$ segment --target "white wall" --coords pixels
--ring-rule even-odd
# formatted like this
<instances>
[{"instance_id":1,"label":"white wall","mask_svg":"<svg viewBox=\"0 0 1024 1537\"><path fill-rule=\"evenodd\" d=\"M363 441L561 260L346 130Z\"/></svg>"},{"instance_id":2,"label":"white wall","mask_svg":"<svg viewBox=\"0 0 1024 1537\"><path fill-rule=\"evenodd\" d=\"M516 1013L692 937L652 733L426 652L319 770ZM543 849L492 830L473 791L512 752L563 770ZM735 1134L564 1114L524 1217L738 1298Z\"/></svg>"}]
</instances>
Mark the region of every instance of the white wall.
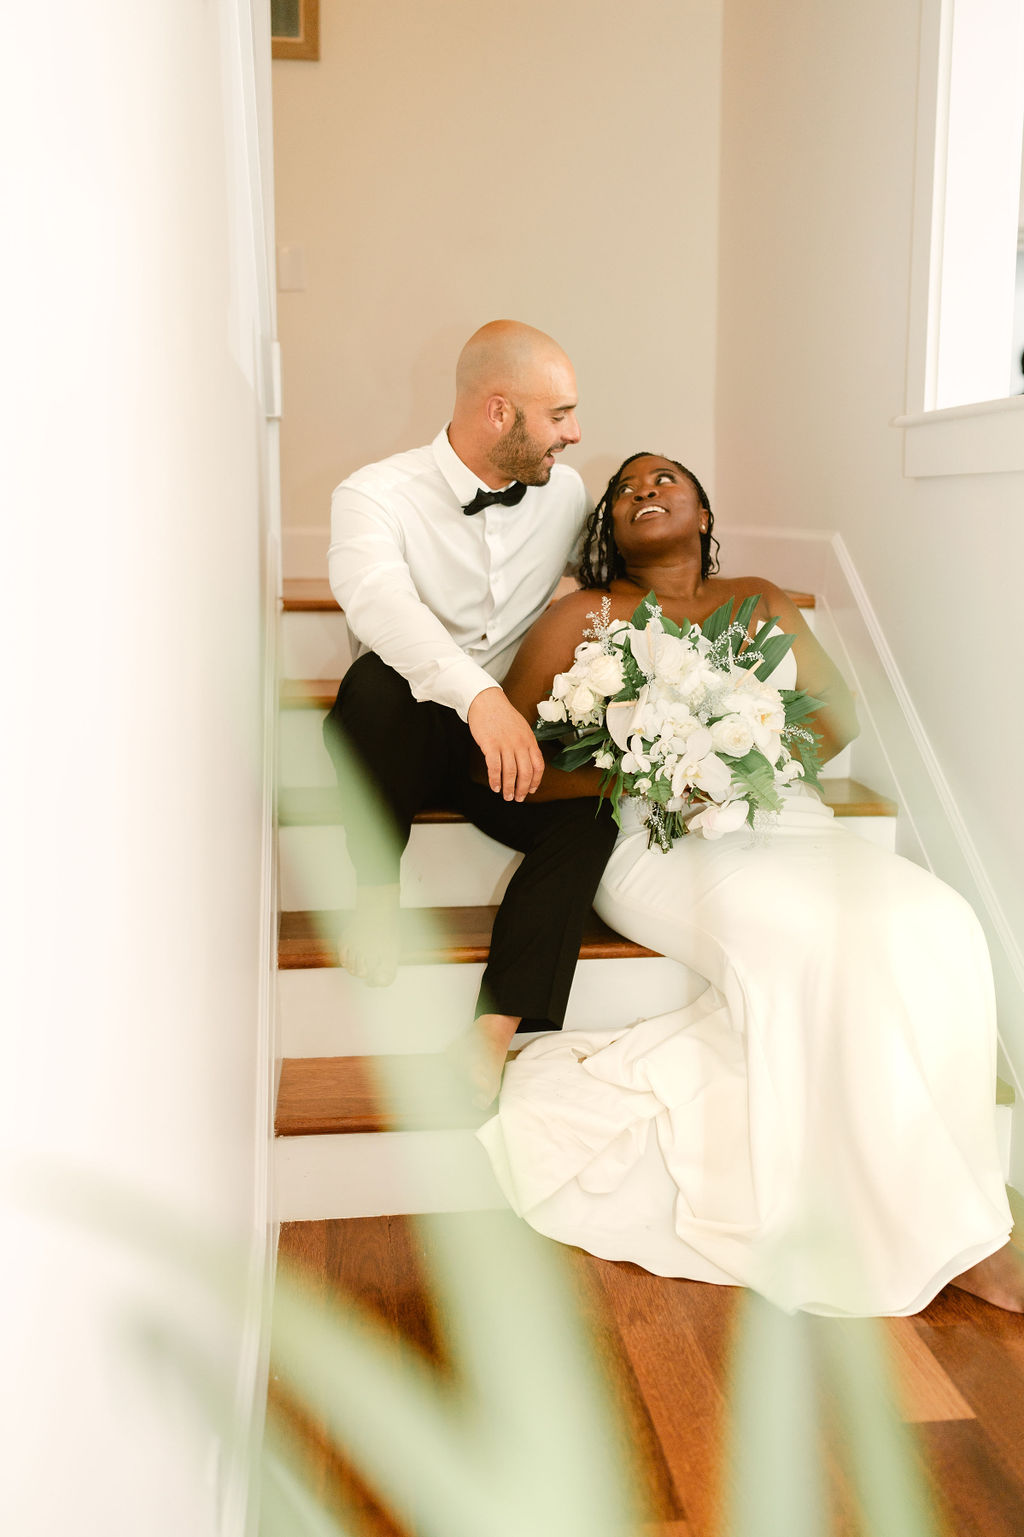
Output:
<instances>
[{"instance_id":1,"label":"white wall","mask_svg":"<svg viewBox=\"0 0 1024 1537\"><path fill-rule=\"evenodd\" d=\"M98 8L57 0L5 18L0 114L10 173L4 196L5 376L0 494L10 511L2 623L5 672L2 789L5 822L0 1119L4 1181L23 1191L4 1211L0 1310L5 1336L2 1447L5 1521L21 1537L200 1537L218 1527L217 1448L167 1371L148 1379L120 1336L139 1298L174 1295L179 1323L198 1326L232 1390L252 1346L239 1320L210 1319L186 1287L159 1282L124 1252L24 1205L24 1183L41 1161L126 1184L258 1260L266 1224L260 991L267 972L263 583L274 552L273 454L257 389L258 357L270 310L261 293L248 178L253 87L249 2L211 6L202 0L112 1Z\"/></svg>"},{"instance_id":2,"label":"white wall","mask_svg":"<svg viewBox=\"0 0 1024 1537\"><path fill-rule=\"evenodd\" d=\"M1024 547L1024 475L994 474L911 480L903 477L901 432L888 423L905 409L919 17L919 0L868 0L854 7L809 0L726 0L723 61L722 204L718 376L718 504L726 553L729 523L840 531L964 819L1010 930L1024 935L1024 836L1017 781L1022 739L1017 655ZM1024 1019L1003 1015L1019 1072L1024 1065ZM951 874L941 838L934 844L939 873Z\"/></svg>"},{"instance_id":3,"label":"white wall","mask_svg":"<svg viewBox=\"0 0 1024 1537\"><path fill-rule=\"evenodd\" d=\"M278 240L306 251L307 288L279 295L286 403L282 431L282 495L289 574L323 575L330 491L357 465L430 439L448 416L457 350L476 326L499 315L523 319L555 334L577 364L584 442L569 456L596 491L625 454L645 447L685 457L703 477L712 470L720 32L721 0L637 0L629 6L588 0L525 0L513 7L471 0L321 0L321 61L273 64Z\"/></svg>"}]
</instances>

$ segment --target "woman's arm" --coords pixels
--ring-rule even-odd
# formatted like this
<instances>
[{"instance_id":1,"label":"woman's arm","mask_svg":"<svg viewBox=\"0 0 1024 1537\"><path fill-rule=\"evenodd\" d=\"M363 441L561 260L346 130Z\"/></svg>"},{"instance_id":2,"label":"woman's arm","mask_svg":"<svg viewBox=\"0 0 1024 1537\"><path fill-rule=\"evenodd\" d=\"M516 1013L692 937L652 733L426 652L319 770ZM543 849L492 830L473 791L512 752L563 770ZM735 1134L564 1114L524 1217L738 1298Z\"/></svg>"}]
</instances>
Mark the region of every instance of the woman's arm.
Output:
<instances>
[{"instance_id":1,"label":"woman's arm","mask_svg":"<svg viewBox=\"0 0 1024 1537\"><path fill-rule=\"evenodd\" d=\"M555 674L570 669L589 616L600 608L601 594L589 590L571 593L547 609L526 634L502 686L506 695L532 726L537 719L537 702L549 696ZM588 797L599 795L603 772L590 766L567 772L547 766L537 791L526 798L532 801ZM557 744L543 744L546 754L554 755L558 750Z\"/></svg>"},{"instance_id":2,"label":"woman's arm","mask_svg":"<svg viewBox=\"0 0 1024 1537\"><path fill-rule=\"evenodd\" d=\"M819 734L821 759L826 762L837 754L858 735L859 729L853 697L842 676L807 624L800 611L785 592L768 581L756 585L764 597L756 615L759 620L777 616L782 630L795 635L793 654L796 662L798 687L823 702L824 707L801 723Z\"/></svg>"}]
</instances>

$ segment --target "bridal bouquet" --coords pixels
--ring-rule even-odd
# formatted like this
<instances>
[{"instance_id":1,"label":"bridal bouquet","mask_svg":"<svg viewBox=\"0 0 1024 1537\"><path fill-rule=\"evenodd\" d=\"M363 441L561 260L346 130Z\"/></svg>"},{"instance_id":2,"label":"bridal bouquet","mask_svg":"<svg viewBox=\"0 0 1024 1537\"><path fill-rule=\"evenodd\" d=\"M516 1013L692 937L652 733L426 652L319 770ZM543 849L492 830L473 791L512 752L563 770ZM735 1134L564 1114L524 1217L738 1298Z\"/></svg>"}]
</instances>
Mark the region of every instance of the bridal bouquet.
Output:
<instances>
[{"instance_id":1,"label":"bridal bouquet","mask_svg":"<svg viewBox=\"0 0 1024 1537\"><path fill-rule=\"evenodd\" d=\"M610 600L605 598L568 671L555 676L550 697L538 705L537 737L566 743L552 765L568 771L592 763L605 772L601 790L611 798L616 822L623 793L637 799L650 843L667 851L678 837L693 832L714 839L747 823L759 828L783 805L778 789L798 777L817 787L820 763L814 733L799 724L822 704L802 690L777 689L766 681L790 648L795 637L772 633L777 621L768 619L751 638L747 630L760 596L747 597L733 616L730 599L699 626L684 622L681 627L663 615L651 591L628 621L610 618Z\"/></svg>"}]
</instances>

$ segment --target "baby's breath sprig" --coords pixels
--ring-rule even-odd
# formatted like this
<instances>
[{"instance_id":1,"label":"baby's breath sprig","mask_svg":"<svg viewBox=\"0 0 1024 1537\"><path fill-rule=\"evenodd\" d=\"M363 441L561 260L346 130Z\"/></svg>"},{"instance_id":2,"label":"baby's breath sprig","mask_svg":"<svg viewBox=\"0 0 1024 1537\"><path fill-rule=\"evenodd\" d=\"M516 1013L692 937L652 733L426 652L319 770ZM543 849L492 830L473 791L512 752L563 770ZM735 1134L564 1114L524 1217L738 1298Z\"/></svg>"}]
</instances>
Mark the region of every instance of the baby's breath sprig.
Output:
<instances>
[{"instance_id":1,"label":"baby's breath sprig","mask_svg":"<svg viewBox=\"0 0 1024 1537\"><path fill-rule=\"evenodd\" d=\"M611 599L605 595L601 600L599 611L589 611L585 618L594 622L583 630L583 638L589 640L606 641L611 614Z\"/></svg>"}]
</instances>

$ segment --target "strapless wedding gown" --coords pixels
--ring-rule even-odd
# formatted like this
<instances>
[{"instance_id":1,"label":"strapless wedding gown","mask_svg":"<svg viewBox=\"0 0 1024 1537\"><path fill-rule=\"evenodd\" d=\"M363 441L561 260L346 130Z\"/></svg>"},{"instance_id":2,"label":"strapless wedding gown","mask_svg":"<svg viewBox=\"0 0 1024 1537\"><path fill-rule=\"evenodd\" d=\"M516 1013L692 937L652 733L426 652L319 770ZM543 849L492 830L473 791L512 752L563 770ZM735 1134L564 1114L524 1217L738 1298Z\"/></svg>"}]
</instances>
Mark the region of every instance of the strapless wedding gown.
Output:
<instances>
[{"instance_id":1,"label":"strapless wedding gown","mask_svg":"<svg viewBox=\"0 0 1024 1537\"><path fill-rule=\"evenodd\" d=\"M756 842L746 828L715 841L686 836L666 854L650 849L636 815L625 819L594 905L616 931L689 966L707 980L707 989L690 1005L612 1032L559 1032L531 1042L506 1069L497 1113L478 1133L511 1206L543 1234L610 1260L632 1260L655 1274L752 1287L786 1310L853 1316L910 1314L921 1309L950 1279L1004 1245L1011 1226L995 1136L995 1014L991 970L984 936L969 904L933 875L843 829L813 791L796 785L768 839ZM791 656L772 677L778 686L795 686Z\"/></svg>"}]
</instances>

